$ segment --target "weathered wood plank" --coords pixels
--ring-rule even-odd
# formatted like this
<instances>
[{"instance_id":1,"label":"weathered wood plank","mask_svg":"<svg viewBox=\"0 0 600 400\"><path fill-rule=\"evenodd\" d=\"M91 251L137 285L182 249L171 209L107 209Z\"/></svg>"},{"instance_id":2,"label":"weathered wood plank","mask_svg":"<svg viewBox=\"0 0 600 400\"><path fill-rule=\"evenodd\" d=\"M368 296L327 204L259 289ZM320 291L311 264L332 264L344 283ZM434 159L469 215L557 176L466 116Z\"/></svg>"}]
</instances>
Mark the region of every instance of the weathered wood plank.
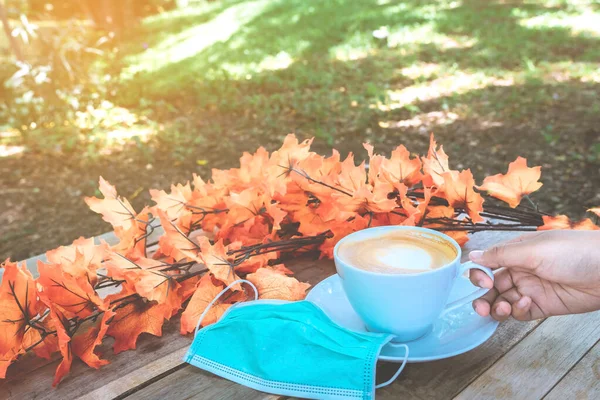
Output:
<instances>
[{"instance_id":1,"label":"weathered wood plank","mask_svg":"<svg viewBox=\"0 0 600 400\"><path fill-rule=\"evenodd\" d=\"M81 397L85 398L104 399L132 395L140 396L145 393L149 395L164 393L162 387L172 387L171 381L191 396L198 392L203 399L224 398L223 393L253 398L255 392L257 398L270 397L205 373L198 375L197 369L182 364L181 359L192 339L178 334L178 320L165 325L165 334L160 338L144 335L139 339L138 350L126 352L115 356L108 350L113 340L106 341L100 349L111 363L97 371L75 361L71 374L55 389L51 389L52 376L59 361L48 362L44 360L22 360L9 368L8 379L0 384L0 398L55 398L68 399ZM405 389L410 389L410 397L419 398L434 390L434 384L427 385L439 374L447 380L458 381L437 392L447 394L449 389L460 390L460 385L474 378L467 379L467 374L461 371L449 360L420 365L410 365L402 379L392 386L394 397ZM452 360L461 359L461 363L474 374L491 363L534 326L515 323L506 323L491 341L474 351ZM334 264L328 260L315 261L301 259L290 262L288 266L293 270L299 280L309 282L314 285L335 272ZM486 232L474 236L467 249L485 248L515 234ZM222 388L222 393L213 397L205 397L208 393L206 388L212 386ZM435 371L427 378L421 370ZM386 396L388 392L383 390L381 395ZM438 381L438 387L445 386ZM385 374L385 365L381 370Z\"/></svg>"},{"instance_id":2,"label":"weathered wood plank","mask_svg":"<svg viewBox=\"0 0 600 400\"><path fill-rule=\"evenodd\" d=\"M591 400L600 399L600 343L597 343L584 357L547 395L543 400L562 400L570 398L580 400Z\"/></svg>"},{"instance_id":3,"label":"weathered wood plank","mask_svg":"<svg viewBox=\"0 0 600 400\"><path fill-rule=\"evenodd\" d=\"M46 262L47 260L45 253L37 256L30 258L24 261L26 263L27 267L34 277L38 277L37 264L38 261ZM111 245L118 243L118 239L113 232L109 232L104 234L94 237L95 243L99 244L104 241ZM156 241L160 235L164 232L161 226L157 226L153 232L148 238L148 243ZM0 269L0 282L3 275L3 271L4 270Z\"/></svg>"},{"instance_id":4,"label":"weathered wood plank","mask_svg":"<svg viewBox=\"0 0 600 400\"><path fill-rule=\"evenodd\" d=\"M178 358L168 359L168 365L162 362L159 369L164 370L168 368L176 372L167 375L147 386L138 384L140 390L136 391L135 383L141 380L136 372L132 373L123 384L123 388L130 384L130 395L126 399L157 399L170 397L179 398L226 399L246 398L251 399L274 399L278 397L267 395L225 380L186 364L181 361L187 347ZM292 260L287 266L296 273L294 274L299 280L308 282L314 285L334 273L335 269L333 263L329 260L310 261L311 260ZM106 397L98 397L103 399Z\"/></svg>"},{"instance_id":5,"label":"weathered wood plank","mask_svg":"<svg viewBox=\"0 0 600 400\"><path fill-rule=\"evenodd\" d=\"M216 399L272 400L277 400L279 397L260 392L223 379L212 374L190 366L188 366L167 376L156 383L149 386L127 397L128 400L173 399L197 399L201 400Z\"/></svg>"},{"instance_id":6,"label":"weathered wood plank","mask_svg":"<svg viewBox=\"0 0 600 400\"><path fill-rule=\"evenodd\" d=\"M543 397L581 358L600 338L600 311L588 314L572 315L547 319L534 331L521 342L511 350L456 397L461 400L486 398L487 399L538 399Z\"/></svg>"},{"instance_id":7,"label":"weathered wood plank","mask_svg":"<svg viewBox=\"0 0 600 400\"><path fill-rule=\"evenodd\" d=\"M172 372L182 365L181 361L187 350L186 346L155 360L136 369L127 374L123 374L117 377L113 380L91 392L85 394L79 399L94 400L104 400L122 397L142 386L149 384L161 376Z\"/></svg>"},{"instance_id":8,"label":"weathered wood plank","mask_svg":"<svg viewBox=\"0 0 600 400\"><path fill-rule=\"evenodd\" d=\"M98 349L110 363L96 371L77 360L74 362L70 373L56 389L51 386L55 370L58 364L58 360L50 362L41 359L29 360L20 360L9 368L6 380L0 382L0 399L67 399L86 397L88 393L95 393L98 389L101 393L106 387L110 392L111 396L97 398L111 398L158 376L181 364L181 357L175 362L175 355L180 351L184 352L191 343L192 337L179 335L179 319L175 318L163 326L163 337L157 337L143 333L138 340L137 349L114 355L111 349L113 339L107 339ZM164 360L165 364L157 364L156 360ZM32 363L26 361L37 361Z\"/></svg>"},{"instance_id":9,"label":"weathered wood plank","mask_svg":"<svg viewBox=\"0 0 600 400\"><path fill-rule=\"evenodd\" d=\"M502 325L492 339L476 350L454 358L426 364L411 364L400 379L389 387L378 391L377 398L396 398L400 396L408 398L447 398L463 389L466 384L476 378L481 370L488 367L536 326L540 322L522 323L511 321ZM200 393L202 399L243 398L248 396L248 389L239 385L227 389L227 396L222 398L223 392L206 390L205 377L218 378L210 374L205 373L192 366L185 366L184 368L149 385L127 398L142 399L164 398L170 393L169 388L174 385L185 390L186 395ZM333 263L326 260L311 262L301 260L292 262L288 266L299 280L307 281L313 285L336 272ZM514 233L489 233L474 235L472 241L466 246L464 260L469 250L489 247L491 245L514 236ZM398 365L388 364L378 367L378 376L389 376ZM264 394L265 398L271 398L271 395Z\"/></svg>"},{"instance_id":10,"label":"weathered wood plank","mask_svg":"<svg viewBox=\"0 0 600 400\"><path fill-rule=\"evenodd\" d=\"M471 351L458 356L443 360L419 364L409 364L400 377L391 385L378 391L377 398L385 400L390 399L448 399L460 392L472 381L504 355L511 348L539 325L538 321L524 323L513 320L509 320L500 325L496 333L486 343ZM395 363L378 368L378 374L386 377L391 376L391 371L398 367Z\"/></svg>"},{"instance_id":11,"label":"weathered wood plank","mask_svg":"<svg viewBox=\"0 0 600 400\"><path fill-rule=\"evenodd\" d=\"M509 320L500 325L496 333L485 343L476 349L464 354L444 360L420 364L410 364L396 382L389 386L378 391L377 396L381 399L394 399L398 398L415 399L446 399L456 395L514 346L538 326L542 321L534 321L525 323ZM512 232L487 232L473 235L464 248L463 255L463 261L468 260L468 252L478 249L485 249L519 234ZM378 374L387 378L395 368L395 364L379 367Z\"/></svg>"}]
</instances>

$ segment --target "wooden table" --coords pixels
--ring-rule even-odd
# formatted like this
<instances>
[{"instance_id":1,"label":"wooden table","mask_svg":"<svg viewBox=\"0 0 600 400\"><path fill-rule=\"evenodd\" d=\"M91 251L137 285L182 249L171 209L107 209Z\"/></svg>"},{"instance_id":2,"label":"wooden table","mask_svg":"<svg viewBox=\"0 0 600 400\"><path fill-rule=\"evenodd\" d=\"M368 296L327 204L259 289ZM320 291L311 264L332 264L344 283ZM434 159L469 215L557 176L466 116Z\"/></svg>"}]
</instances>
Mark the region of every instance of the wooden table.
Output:
<instances>
[{"instance_id":1,"label":"wooden table","mask_svg":"<svg viewBox=\"0 0 600 400\"><path fill-rule=\"evenodd\" d=\"M483 345L465 354L444 360L419 364L409 364L402 375L390 386L377 391L377 399L541 399L600 399L600 312L523 323L512 320L502 323L495 334ZM51 361L26 356L10 367L6 380L0 382L0 399L129 399L215 399L274 400L280 397L258 392L212 375L182 362L182 358L192 340L191 336L180 336L178 318L174 319L164 326L162 338L145 334L140 337L136 350L113 355L111 350L112 340L105 340L100 350L111 363L97 371L89 368L79 361L74 361L70 375L55 389L50 386L59 358ZM315 284L336 271L331 261L301 260L289 267L295 271L298 279ZM478 233L466 246L467 250L485 248L506 238L512 234ZM378 375L380 379L390 376L396 364L383 364L378 367Z\"/></svg>"}]
</instances>

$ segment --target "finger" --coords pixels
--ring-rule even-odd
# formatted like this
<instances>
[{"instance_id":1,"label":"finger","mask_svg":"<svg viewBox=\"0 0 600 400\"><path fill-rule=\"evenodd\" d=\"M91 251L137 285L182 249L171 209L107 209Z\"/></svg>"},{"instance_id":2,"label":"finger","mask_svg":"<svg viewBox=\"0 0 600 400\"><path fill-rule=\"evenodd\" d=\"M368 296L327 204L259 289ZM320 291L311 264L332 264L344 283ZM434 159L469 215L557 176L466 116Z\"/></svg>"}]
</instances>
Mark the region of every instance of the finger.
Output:
<instances>
[{"instance_id":1,"label":"finger","mask_svg":"<svg viewBox=\"0 0 600 400\"><path fill-rule=\"evenodd\" d=\"M470 260L478 264L494 269L503 267L510 268L514 268L527 267L531 256L533 252L529 241L523 241L521 242L505 243L497 245L485 251L472 251L469 255Z\"/></svg>"},{"instance_id":2,"label":"finger","mask_svg":"<svg viewBox=\"0 0 600 400\"><path fill-rule=\"evenodd\" d=\"M485 317L490 315L492 305L495 301L498 295L498 291L494 288L492 288L483 296L473 301L472 305L475 311L481 316Z\"/></svg>"},{"instance_id":3,"label":"finger","mask_svg":"<svg viewBox=\"0 0 600 400\"><path fill-rule=\"evenodd\" d=\"M495 303L492 307L491 316L498 321L502 322L509 318L512 312L512 307L510 303L506 301L500 301Z\"/></svg>"},{"instance_id":4,"label":"finger","mask_svg":"<svg viewBox=\"0 0 600 400\"><path fill-rule=\"evenodd\" d=\"M497 295L495 302L506 301L512 304L513 316L514 318L522 321L529 320L533 320L548 317L548 316L533 300L530 296L522 295L516 287ZM516 305L524 298L528 298L529 299L524 301L529 303L525 304Z\"/></svg>"},{"instance_id":5,"label":"finger","mask_svg":"<svg viewBox=\"0 0 600 400\"><path fill-rule=\"evenodd\" d=\"M504 292L514 289L514 284L509 270L501 270L494 275L495 279L492 288L484 295L472 303L474 310L481 316L485 317L491 314L492 309L492 305L498 301L498 297ZM477 286L477 274L472 277L470 276L471 281ZM472 270L471 273L480 272L486 276L483 272L476 270ZM513 299L511 298L507 300Z\"/></svg>"},{"instance_id":6,"label":"finger","mask_svg":"<svg viewBox=\"0 0 600 400\"><path fill-rule=\"evenodd\" d=\"M474 285L482 288L486 288L491 289L494 285L492 280L487 274L480 270L472 269L469 273L469 278Z\"/></svg>"},{"instance_id":7,"label":"finger","mask_svg":"<svg viewBox=\"0 0 600 400\"><path fill-rule=\"evenodd\" d=\"M525 321L535 319L532 304L533 304L532 299L528 296L523 296L515 286L507 291L499 294L492 306L493 311L501 303L507 303L511 305L511 313L514 318L521 321Z\"/></svg>"},{"instance_id":8,"label":"finger","mask_svg":"<svg viewBox=\"0 0 600 400\"><path fill-rule=\"evenodd\" d=\"M499 294L508 290L514 287L514 283L511 274L509 270L501 270L497 271L494 275L494 279L493 284L491 279L483 272L479 270L471 270L469 278L474 285L479 287L488 288L495 287Z\"/></svg>"},{"instance_id":9,"label":"finger","mask_svg":"<svg viewBox=\"0 0 600 400\"><path fill-rule=\"evenodd\" d=\"M476 304L477 308L488 312L485 316L490 315L495 319L499 321L503 321L509 318L513 309L513 305L519 301L522 296L514 286L512 286L512 279L505 269L499 273L501 279L497 282L502 289L499 289L497 285L479 300L485 300L487 303L487 307L481 303ZM500 292L500 290L505 290L504 292Z\"/></svg>"},{"instance_id":10,"label":"finger","mask_svg":"<svg viewBox=\"0 0 600 400\"><path fill-rule=\"evenodd\" d=\"M479 315L483 317L486 317L490 315L491 311L491 303L486 300L479 298L481 299L476 299L472 304L474 311Z\"/></svg>"},{"instance_id":11,"label":"finger","mask_svg":"<svg viewBox=\"0 0 600 400\"><path fill-rule=\"evenodd\" d=\"M532 301L530 297L526 296L522 296L517 302L513 304L512 311L512 315L514 319L521 321L527 321L532 319L531 309Z\"/></svg>"}]
</instances>

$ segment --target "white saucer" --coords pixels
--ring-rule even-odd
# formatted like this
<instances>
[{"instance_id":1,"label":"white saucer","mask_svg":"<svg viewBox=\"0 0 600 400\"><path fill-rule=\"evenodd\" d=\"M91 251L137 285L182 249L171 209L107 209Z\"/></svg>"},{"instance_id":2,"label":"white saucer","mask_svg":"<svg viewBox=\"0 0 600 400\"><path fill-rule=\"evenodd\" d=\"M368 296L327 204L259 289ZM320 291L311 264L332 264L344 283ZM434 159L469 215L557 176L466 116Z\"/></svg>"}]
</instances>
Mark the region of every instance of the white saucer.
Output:
<instances>
[{"instance_id":1,"label":"white saucer","mask_svg":"<svg viewBox=\"0 0 600 400\"><path fill-rule=\"evenodd\" d=\"M409 347L410 351L408 362L423 362L437 360L452 357L466 352L480 345L490 338L497 328L499 323L489 317L482 317L475 313L470 304L466 305L443 315L434 324L432 332L422 338L406 343ZM362 321L351 306L342 287L341 280L337 274L322 281L311 290L305 299L318 306L336 323L348 329L359 332L367 332ZM464 297L478 289L466 278L460 276L450 295L449 302ZM402 362L404 358L404 348L395 348L391 346L385 346L382 350L379 359L392 362Z\"/></svg>"}]
</instances>

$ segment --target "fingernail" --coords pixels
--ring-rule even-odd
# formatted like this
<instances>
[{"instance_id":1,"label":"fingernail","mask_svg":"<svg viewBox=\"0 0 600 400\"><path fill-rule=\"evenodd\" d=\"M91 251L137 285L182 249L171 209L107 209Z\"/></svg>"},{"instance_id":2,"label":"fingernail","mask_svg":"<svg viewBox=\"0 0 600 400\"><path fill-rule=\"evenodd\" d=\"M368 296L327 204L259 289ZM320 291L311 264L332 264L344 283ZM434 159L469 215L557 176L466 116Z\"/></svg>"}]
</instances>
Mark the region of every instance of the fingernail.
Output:
<instances>
[{"instance_id":1,"label":"fingernail","mask_svg":"<svg viewBox=\"0 0 600 400\"><path fill-rule=\"evenodd\" d=\"M523 297L517 302L516 306L519 308L524 308L528 306L530 301L531 300L527 297Z\"/></svg>"},{"instance_id":2,"label":"fingernail","mask_svg":"<svg viewBox=\"0 0 600 400\"><path fill-rule=\"evenodd\" d=\"M496 314L500 316L506 316L507 314L503 309L499 308L496 309Z\"/></svg>"},{"instance_id":3,"label":"fingernail","mask_svg":"<svg viewBox=\"0 0 600 400\"><path fill-rule=\"evenodd\" d=\"M493 287L493 283L489 281L486 281L482 279L477 281L477 286L482 287L480 288L485 288L490 289Z\"/></svg>"},{"instance_id":4,"label":"fingernail","mask_svg":"<svg viewBox=\"0 0 600 400\"><path fill-rule=\"evenodd\" d=\"M480 250L477 250L470 252L469 256L470 260L475 262L479 262L483 260L483 254L484 252Z\"/></svg>"}]
</instances>

